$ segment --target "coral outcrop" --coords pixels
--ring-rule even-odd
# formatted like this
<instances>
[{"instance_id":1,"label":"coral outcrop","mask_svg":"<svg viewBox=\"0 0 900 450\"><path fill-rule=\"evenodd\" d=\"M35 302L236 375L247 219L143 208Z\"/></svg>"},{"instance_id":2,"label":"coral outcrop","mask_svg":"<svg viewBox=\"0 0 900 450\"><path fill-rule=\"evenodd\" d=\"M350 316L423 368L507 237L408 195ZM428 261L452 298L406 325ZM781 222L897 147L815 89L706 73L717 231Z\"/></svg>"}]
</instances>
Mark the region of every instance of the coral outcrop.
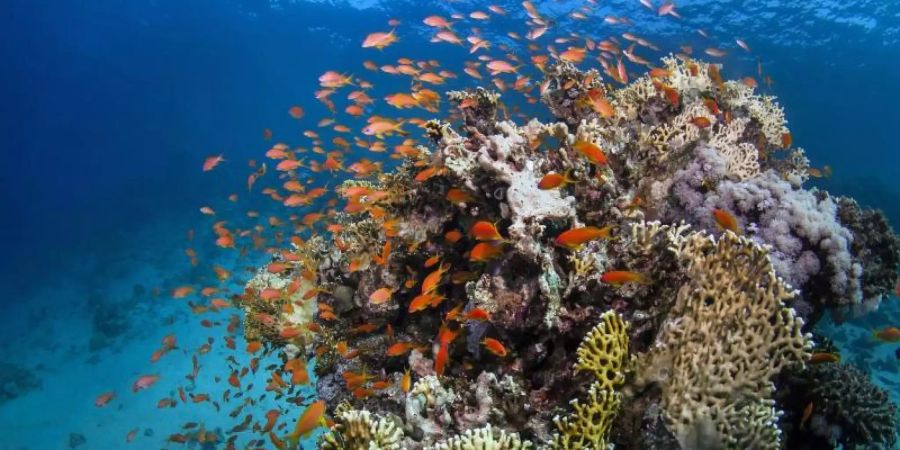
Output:
<instances>
[{"instance_id":1,"label":"coral outcrop","mask_svg":"<svg viewBox=\"0 0 900 450\"><path fill-rule=\"evenodd\" d=\"M782 444L782 412L775 406L781 372L801 369L809 357L810 340L803 330L829 310L849 310L885 293L897 280L896 238L882 216L820 190L805 188L810 166L804 150L793 148L784 113L773 98L760 95L744 83L722 80L718 65L669 56L661 67L618 90L603 82L601 74L563 62L546 68L541 100L555 117L553 122L500 120L498 111L506 111L499 93L479 88L447 94L457 115L421 123L428 142L403 144L403 160L387 172L342 183L327 226L295 239L252 279L241 298L247 337L307 355L316 354L317 394L335 411L335 425L323 439L326 448L507 449L701 448L778 449ZM865 440L883 439L872 431Z\"/></svg>"}]
</instances>

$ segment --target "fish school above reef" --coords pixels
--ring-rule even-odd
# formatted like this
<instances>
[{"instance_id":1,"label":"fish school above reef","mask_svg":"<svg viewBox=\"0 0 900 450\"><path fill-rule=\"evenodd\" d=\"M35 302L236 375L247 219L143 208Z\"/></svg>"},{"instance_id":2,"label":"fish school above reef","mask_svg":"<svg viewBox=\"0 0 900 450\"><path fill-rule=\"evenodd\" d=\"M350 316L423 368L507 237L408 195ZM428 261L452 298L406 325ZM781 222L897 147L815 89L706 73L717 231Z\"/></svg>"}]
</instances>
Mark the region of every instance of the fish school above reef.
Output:
<instances>
[{"instance_id":1,"label":"fish school above reef","mask_svg":"<svg viewBox=\"0 0 900 450\"><path fill-rule=\"evenodd\" d=\"M424 125L430 144L415 146L395 169L367 179L346 181L337 189L347 205L329 221L328 233L295 239L256 274L240 297L247 339L281 349L287 369L296 372L313 355L319 411L305 412L291 436L295 441L329 417L320 445L324 449L693 449L705 448L776 449L812 442L830 446L891 446L896 441L896 406L862 373L837 363L836 350L809 332L827 312L836 317L875 309L897 284L898 240L880 212L864 209L851 199L804 187L812 169L802 149L794 147L782 108L770 97L758 95L750 83L723 80L717 65L685 57L665 57L661 66L620 88L609 86L597 70L582 71L564 60L546 68L541 101L555 118L546 124L534 119L522 125L500 118L501 94L480 88L448 93L462 117L457 126L435 118ZM398 132L398 126L382 126L377 133Z\"/></svg>"}]
</instances>

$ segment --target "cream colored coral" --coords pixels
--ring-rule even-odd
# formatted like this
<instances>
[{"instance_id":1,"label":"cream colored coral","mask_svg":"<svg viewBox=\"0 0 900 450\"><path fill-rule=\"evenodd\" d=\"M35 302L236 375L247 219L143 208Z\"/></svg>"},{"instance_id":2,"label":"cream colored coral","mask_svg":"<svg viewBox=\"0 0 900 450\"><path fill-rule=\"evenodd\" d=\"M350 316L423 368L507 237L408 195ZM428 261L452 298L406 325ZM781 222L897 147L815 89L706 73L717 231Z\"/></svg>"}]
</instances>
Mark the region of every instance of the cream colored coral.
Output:
<instances>
[{"instance_id":1,"label":"cream colored coral","mask_svg":"<svg viewBox=\"0 0 900 450\"><path fill-rule=\"evenodd\" d=\"M487 424L483 427L466 430L463 434L455 436L445 442L435 445L427 450L527 450L535 447L530 441L521 439L519 435L513 432L508 433L504 430L497 428L493 428L491 424Z\"/></svg>"},{"instance_id":2,"label":"cream colored coral","mask_svg":"<svg viewBox=\"0 0 900 450\"><path fill-rule=\"evenodd\" d=\"M801 365L808 357L810 340L801 332L802 322L786 304L795 294L774 272L768 257L769 249L728 231L717 240L702 232L695 232L672 244L671 248L683 262L688 281L680 290L654 347L639 359L639 383L656 382L660 384L668 425L685 446L698 436L720 441L724 448L777 449L781 446L777 424L778 413L773 406L773 378L789 365Z\"/></svg>"},{"instance_id":3,"label":"cream colored coral","mask_svg":"<svg viewBox=\"0 0 900 450\"><path fill-rule=\"evenodd\" d=\"M325 450L399 450L403 434L400 428L391 420L371 414L368 410L358 410L348 409L338 413L334 418L336 424L331 433L324 435L321 448Z\"/></svg>"},{"instance_id":4,"label":"cream colored coral","mask_svg":"<svg viewBox=\"0 0 900 450\"><path fill-rule=\"evenodd\" d=\"M759 157L759 152L753 144L740 141L748 123L750 122L750 118L736 118L729 123L719 128L717 132L710 138L708 144L726 159L726 168L730 176L741 181L757 176L760 172Z\"/></svg>"},{"instance_id":5,"label":"cream colored coral","mask_svg":"<svg viewBox=\"0 0 900 450\"><path fill-rule=\"evenodd\" d=\"M772 96L759 96L754 93L754 89L741 82L729 81L724 83L724 88L719 99L722 103L732 109L746 109L749 116L759 123L763 133L770 144L779 148L782 146L782 135L789 132L783 110Z\"/></svg>"}]
</instances>

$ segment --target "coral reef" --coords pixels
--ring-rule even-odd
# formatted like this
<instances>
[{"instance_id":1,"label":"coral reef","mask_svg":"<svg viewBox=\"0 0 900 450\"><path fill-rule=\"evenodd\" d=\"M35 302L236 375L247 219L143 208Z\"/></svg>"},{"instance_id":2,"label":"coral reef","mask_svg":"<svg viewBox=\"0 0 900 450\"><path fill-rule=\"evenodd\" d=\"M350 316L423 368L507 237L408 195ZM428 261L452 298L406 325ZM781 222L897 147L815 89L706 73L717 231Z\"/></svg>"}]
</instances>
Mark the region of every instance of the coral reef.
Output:
<instances>
[{"instance_id":1,"label":"coral reef","mask_svg":"<svg viewBox=\"0 0 900 450\"><path fill-rule=\"evenodd\" d=\"M0 362L0 404L18 397L25 394L29 391L37 388L41 386L41 380L35 373L19 365L8 362Z\"/></svg>"},{"instance_id":2,"label":"coral reef","mask_svg":"<svg viewBox=\"0 0 900 450\"><path fill-rule=\"evenodd\" d=\"M786 382L792 391L793 400L809 408L810 413L805 420L798 414L791 418L788 436L790 448L816 448L841 446L845 448L892 448L897 439L898 419L896 406L885 391L875 386L866 374L847 364L828 363L809 366L801 371L789 371Z\"/></svg>"},{"instance_id":3,"label":"coral reef","mask_svg":"<svg viewBox=\"0 0 900 450\"><path fill-rule=\"evenodd\" d=\"M321 441L326 448L480 449L556 448L561 449L648 448L781 448L783 413L776 404L782 371L801 370L809 356L810 338L803 330L828 311L875 303L897 281L897 240L882 216L820 190L804 188L810 165L802 149L793 148L783 112L773 98L759 95L743 83L722 80L718 65L668 56L661 67L618 90L603 82L601 74L561 62L546 69L540 99L555 117L554 122L500 120L501 94L481 88L447 94L458 115L422 123L429 145L408 145L395 169L338 186L342 211L333 210L326 230L292 238L292 248L274 253L272 262L259 270L237 301L245 309L245 336L286 350L285 359L316 354L317 395L333 408L335 424Z\"/></svg>"}]
</instances>

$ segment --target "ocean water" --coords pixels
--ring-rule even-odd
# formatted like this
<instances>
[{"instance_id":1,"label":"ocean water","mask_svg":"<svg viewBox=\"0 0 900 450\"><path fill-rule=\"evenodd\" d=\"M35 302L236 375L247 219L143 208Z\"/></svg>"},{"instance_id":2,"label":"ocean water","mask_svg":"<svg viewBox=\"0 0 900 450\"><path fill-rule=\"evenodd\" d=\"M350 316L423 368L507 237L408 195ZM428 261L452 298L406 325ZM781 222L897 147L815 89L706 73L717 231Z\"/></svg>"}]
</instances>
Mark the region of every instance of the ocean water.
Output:
<instances>
[{"instance_id":1,"label":"ocean water","mask_svg":"<svg viewBox=\"0 0 900 450\"><path fill-rule=\"evenodd\" d=\"M247 193L248 160L262 161L271 143L263 139L263 129L271 129L275 140L300 141L302 130L315 129L318 118L332 115L313 96L320 75L330 69L376 80L377 103L369 113L392 114L380 97L409 87L408 82L367 71L361 63L368 58L384 65L402 57L433 59L460 75L447 85L468 88L479 83L461 72L464 61L473 59L463 47L428 42L434 31L422 23L423 17L485 10L487 3L470 1L358 0L346 1L216 1L6 0L0 8L0 143L0 202L5 213L0 225L0 339L0 449L47 449L178 448L166 440L174 433L193 433L201 426L222 436L238 435L238 448L266 436L233 430L248 414L263 422L266 412L316 395L308 385L281 399L270 393L231 417L243 398L226 402L192 401L202 395L221 400L229 373L247 364L251 356L225 349L226 326L236 309L196 315L187 304L201 298L172 299L171 291L181 285L214 286L239 294L252 269L269 259L264 250L224 251L214 245L213 220L197 210L210 205L229 226L248 228L258 223L244 213L284 214L258 190ZM658 16L634 0L599 1L585 21L568 16L589 1L533 1L553 22L553 37L573 32L598 38L628 30L660 45L661 51L640 53L652 61L687 44L698 53L711 42L730 51L721 61L727 78L757 76L757 63L775 83L761 90L777 97L787 114L795 145L805 148L814 167L831 166L833 177L814 180L812 184L884 211L896 228L900 218L896 124L900 122L900 4L883 1L677 1L680 19ZM844 358L866 368L900 402L897 343L855 350L851 342L887 325L900 325L898 298L885 299L881 311L822 329L844 345ZM528 32L521 1L496 1L510 13L481 23L467 18L453 29L478 27L489 40L522 46L506 36L507 31ZM399 42L381 51L359 45L370 32L391 30L388 20L396 18ZM149 359L166 335L176 335L178 345L154 363ZM133 394L132 382L146 374L161 376L154 387ZM264 370L242 377L242 385L266 385L268 374ZM200 170L205 158L222 153L226 160L210 173ZM180 387L189 398L174 407L159 407L160 400L178 397ZM612 25L602 20L607 15L630 17L634 25ZM94 407L96 396L113 390L115 397L103 408ZM306 116L299 122L286 113L293 104L303 106ZM220 284L211 268L217 264L233 274ZM366 157L392 164L386 153L370 153ZM260 358L260 368L277 362L276 354ZM734 38L746 40L753 52L738 49ZM309 174L321 186L329 183L325 174ZM221 443L193 444L194 448L224 448ZM200 369L194 380L185 379L194 369L194 356ZM197 252L197 266L184 253L189 248ZM696 33L699 27L709 32L709 41ZM197 354L210 341L212 350ZM247 345L237 333L238 348Z\"/></svg>"}]
</instances>

